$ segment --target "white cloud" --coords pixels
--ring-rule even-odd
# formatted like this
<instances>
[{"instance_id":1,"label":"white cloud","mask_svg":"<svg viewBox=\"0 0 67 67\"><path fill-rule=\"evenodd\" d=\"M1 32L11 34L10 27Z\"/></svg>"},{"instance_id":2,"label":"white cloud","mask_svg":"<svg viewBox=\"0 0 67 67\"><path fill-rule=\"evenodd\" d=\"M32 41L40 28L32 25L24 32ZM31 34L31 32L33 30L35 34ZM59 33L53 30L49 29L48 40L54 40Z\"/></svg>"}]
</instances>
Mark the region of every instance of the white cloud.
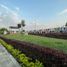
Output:
<instances>
[{"instance_id":1,"label":"white cloud","mask_svg":"<svg viewBox=\"0 0 67 67\"><path fill-rule=\"evenodd\" d=\"M67 13L67 9L65 9L58 14L61 15L62 15Z\"/></svg>"},{"instance_id":2,"label":"white cloud","mask_svg":"<svg viewBox=\"0 0 67 67\"><path fill-rule=\"evenodd\" d=\"M20 20L20 16L17 11L19 10L18 6L16 9L16 11L11 9L6 6L2 4L0 4L0 8L4 9L5 10L1 11L1 14L4 14L1 16L0 17L2 17L2 19L4 22L5 24L6 22L9 23L6 21L10 21L8 22L13 24L14 24L19 22ZM11 21L12 21L13 22L11 22Z\"/></svg>"},{"instance_id":3,"label":"white cloud","mask_svg":"<svg viewBox=\"0 0 67 67\"><path fill-rule=\"evenodd\" d=\"M15 7L15 10L13 10L2 4L0 4L0 8L2 8L3 10L2 12L1 9L0 9L0 27L2 26L2 27L4 26L6 27L11 25L15 25L20 22L21 18L19 14L20 11L20 8L19 7ZM52 27L58 27L58 26L62 26L64 24L65 19L63 20L63 18L61 18L59 20L58 19L55 20L54 21L52 20L52 21L48 21L46 24L43 20L44 23L43 24L41 24L41 21L39 22L39 21L36 21L36 29L41 29L41 28L52 28ZM26 27L25 27L27 30L32 30L33 29L34 30L35 29L35 24L34 23L31 23L33 20L32 21L29 21L29 24L28 21L25 22L26 23L27 22ZM64 14L67 13L67 9L64 10L59 13L59 15L63 15ZM26 20L27 20L27 19ZM35 22L35 21L34 21ZM38 23L37 22L38 22ZM48 24L49 23L49 24Z\"/></svg>"},{"instance_id":4,"label":"white cloud","mask_svg":"<svg viewBox=\"0 0 67 67\"><path fill-rule=\"evenodd\" d=\"M9 10L9 8L2 4L0 4L0 6L8 10Z\"/></svg>"}]
</instances>

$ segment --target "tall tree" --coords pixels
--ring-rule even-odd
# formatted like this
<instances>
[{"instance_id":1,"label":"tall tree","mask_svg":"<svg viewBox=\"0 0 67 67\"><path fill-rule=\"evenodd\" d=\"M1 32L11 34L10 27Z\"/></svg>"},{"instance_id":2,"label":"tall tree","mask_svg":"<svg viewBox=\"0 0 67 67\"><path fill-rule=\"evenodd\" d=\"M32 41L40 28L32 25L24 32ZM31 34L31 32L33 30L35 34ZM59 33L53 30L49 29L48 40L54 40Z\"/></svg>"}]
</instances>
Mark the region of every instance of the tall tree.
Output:
<instances>
[{"instance_id":1,"label":"tall tree","mask_svg":"<svg viewBox=\"0 0 67 67\"><path fill-rule=\"evenodd\" d=\"M24 26L25 28L25 21L23 20L21 21L21 25L22 33L24 31L23 28Z\"/></svg>"},{"instance_id":2,"label":"tall tree","mask_svg":"<svg viewBox=\"0 0 67 67\"><path fill-rule=\"evenodd\" d=\"M20 33L21 24L17 24L19 31Z\"/></svg>"},{"instance_id":3,"label":"tall tree","mask_svg":"<svg viewBox=\"0 0 67 67\"><path fill-rule=\"evenodd\" d=\"M17 24L18 28L21 28L21 24Z\"/></svg>"}]
</instances>

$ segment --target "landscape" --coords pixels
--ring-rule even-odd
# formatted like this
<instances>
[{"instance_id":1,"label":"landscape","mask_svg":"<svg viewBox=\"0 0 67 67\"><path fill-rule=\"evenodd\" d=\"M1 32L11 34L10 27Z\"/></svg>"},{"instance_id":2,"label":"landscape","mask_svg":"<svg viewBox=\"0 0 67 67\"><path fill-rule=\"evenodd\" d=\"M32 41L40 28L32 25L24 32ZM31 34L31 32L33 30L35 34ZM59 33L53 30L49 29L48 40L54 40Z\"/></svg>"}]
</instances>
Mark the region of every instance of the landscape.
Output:
<instances>
[{"instance_id":1,"label":"landscape","mask_svg":"<svg viewBox=\"0 0 67 67\"><path fill-rule=\"evenodd\" d=\"M67 17L67 1L65 0L41 0L27 0L9 0L0 0L0 67L67 67Z\"/></svg>"}]
</instances>

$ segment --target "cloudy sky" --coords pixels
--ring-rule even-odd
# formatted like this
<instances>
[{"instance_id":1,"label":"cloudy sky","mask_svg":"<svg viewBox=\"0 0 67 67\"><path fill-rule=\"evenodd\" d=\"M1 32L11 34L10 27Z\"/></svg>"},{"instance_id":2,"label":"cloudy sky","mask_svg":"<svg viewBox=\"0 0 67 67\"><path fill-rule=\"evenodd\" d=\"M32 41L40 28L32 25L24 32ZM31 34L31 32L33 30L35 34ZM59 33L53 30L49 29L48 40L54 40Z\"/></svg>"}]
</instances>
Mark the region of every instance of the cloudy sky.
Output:
<instances>
[{"instance_id":1,"label":"cloudy sky","mask_svg":"<svg viewBox=\"0 0 67 67\"><path fill-rule=\"evenodd\" d=\"M26 25L25 29L29 29L29 30L37 28L36 29L44 28L55 27L66 25L65 24L67 20L67 0L0 0L0 27L8 27L12 25L16 26L17 23L20 23L21 19L25 20Z\"/></svg>"}]
</instances>

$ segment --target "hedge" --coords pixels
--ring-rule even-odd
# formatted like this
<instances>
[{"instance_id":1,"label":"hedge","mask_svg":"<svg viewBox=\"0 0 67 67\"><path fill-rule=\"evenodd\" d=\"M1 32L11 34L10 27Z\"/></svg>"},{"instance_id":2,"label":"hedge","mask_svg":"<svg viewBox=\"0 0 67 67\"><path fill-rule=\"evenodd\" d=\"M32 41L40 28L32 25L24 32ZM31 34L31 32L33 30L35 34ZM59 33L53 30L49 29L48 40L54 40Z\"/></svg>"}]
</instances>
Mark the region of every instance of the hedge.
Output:
<instances>
[{"instance_id":1,"label":"hedge","mask_svg":"<svg viewBox=\"0 0 67 67\"><path fill-rule=\"evenodd\" d=\"M34 62L30 61L33 60L25 55L26 54L21 53L21 51L17 49L16 49L12 46L9 44L8 44L2 40L0 38L0 43L9 51L16 60L20 63L22 67L44 67L42 63L37 60Z\"/></svg>"},{"instance_id":2,"label":"hedge","mask_svg":"<svg viewBox=\"0 0 67 67\"><path fill-rule=\"evenodd\" d=\"M52 32L48 33L40 33L36 32L36 33L31 32L31 34L29 31L29 34L33 35L37 35L41 36L45 37L43 36L49 37L62 39L67 39L67 33L50 33Z\"/></svg>"}]
</instances>

